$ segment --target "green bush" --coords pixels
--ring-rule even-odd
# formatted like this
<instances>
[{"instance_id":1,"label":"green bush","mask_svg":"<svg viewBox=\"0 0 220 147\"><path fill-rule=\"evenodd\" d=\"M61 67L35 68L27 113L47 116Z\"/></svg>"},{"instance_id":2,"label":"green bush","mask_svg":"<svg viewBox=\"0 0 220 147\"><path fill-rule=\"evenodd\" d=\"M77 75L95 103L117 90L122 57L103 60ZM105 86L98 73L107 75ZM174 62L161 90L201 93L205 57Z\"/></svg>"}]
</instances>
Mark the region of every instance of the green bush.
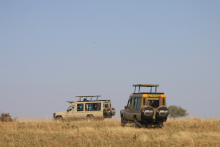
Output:
<instances>
[{"instance_id":1,"label":"green bush","mask_svg":"<svg viewBox=\"0 0 220 147\"><path fill-rule=\"evenodd\" d=\"M12 121L12 119L10 115L8 114L10 113L1 113L0 120L0 121L4 122L8 122Z\"/></svg>"},{"instance_id":2,"label":"green bush","mask_svg":"<svg viewBox=\"0 0 220 147\"><path fill-rule=\"evenodd\" d=\"M3 113L2 112L1 117L5 117L10 116L9 113Z\"/></svg>"}]
</instances>

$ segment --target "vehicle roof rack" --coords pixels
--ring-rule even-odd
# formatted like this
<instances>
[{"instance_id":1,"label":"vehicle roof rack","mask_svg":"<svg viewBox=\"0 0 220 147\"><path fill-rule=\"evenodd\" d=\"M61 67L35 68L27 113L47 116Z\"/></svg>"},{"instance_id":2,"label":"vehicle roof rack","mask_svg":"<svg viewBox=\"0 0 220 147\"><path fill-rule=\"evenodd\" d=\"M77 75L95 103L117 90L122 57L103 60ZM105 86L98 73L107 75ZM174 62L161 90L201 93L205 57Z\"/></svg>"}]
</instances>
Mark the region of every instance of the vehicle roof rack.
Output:
<instances>
[{"instance_id":1,"label":"vehicle roof rack","mask_svg":"<svg viewBox=\"0 0 220 147\"><path fill-rule=\"evenodd\" d=\"M101 95L77 95L74 97L101 97Z\"/></svg>"},{"instance_id":2,"label":"vehicle roof rack","mask_svg":"<svg viewBox=\"0 0 220 147\"><path fill-rule=\"evenodd\" d=\"M96 100L98 100L98 97L101 97L101 95L77 95L74 97L79 97L79 101L81 101L81 98L84 97L85 97L83 100L84 101L90 101L86 99L88 98L87 97L91 97L90 102L92 99L92 97L97 97Z\"/></svg>"},{"instance_id":3,"label":"vehicle roof rack","mask_svg":"<svg viewBox=\"0 0 220 147\"><path fill-rule=\"evenodd\" d=\"M142 87L159 87L159 85L157 84L135 84L132 86L137 87L135 86Z\"/></svg>"},{"instance_id":4,"label":"vehicle roof rack","mask_svg":"<svg viewBox=\"0 0 220 147\"><path fill-rule=\"evenodd\" d=\"M135 87L134 94L136 90L136 87L139 87L139 92L137 93L140 93L140 87L151 87L150 92L151 94L152 92L152 87L155 87L155 93L157 93L157 87L159 87L159 85L157 84L134 84L133 86Z\"/></svg>"}]
</instances>

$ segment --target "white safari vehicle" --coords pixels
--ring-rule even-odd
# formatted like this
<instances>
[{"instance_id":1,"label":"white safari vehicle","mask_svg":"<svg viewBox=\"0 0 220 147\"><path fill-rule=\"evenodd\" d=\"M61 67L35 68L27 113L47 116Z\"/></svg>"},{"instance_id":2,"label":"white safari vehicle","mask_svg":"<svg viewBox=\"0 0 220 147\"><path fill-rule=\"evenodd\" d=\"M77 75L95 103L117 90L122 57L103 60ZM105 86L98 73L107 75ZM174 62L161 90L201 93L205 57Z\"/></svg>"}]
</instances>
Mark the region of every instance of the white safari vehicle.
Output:
<instances>
[{"instance_id":1,"label":"white safari vehicle","mask_svg":"<svg viewBox=\"0 0 220 147\"><path fill-rule=\"evenodd\" d=\"M103 120L105 118L112 118L115 114L116 113L114 108L112 108L110 100L98 100L99 97L101 97L101 95L79 95L75 96L79 98L80 99L76 102L70 101L66 101L70 103L66 110L67 111L58 112L53 114L54 119L55 119L59 122L65 120L73 120L86 119L90 120L95 119L99 119ZM91 99L95 97L97 99L93 100ZM87 99L90 98L90 100Z\"/></svg>"}]
</instances>

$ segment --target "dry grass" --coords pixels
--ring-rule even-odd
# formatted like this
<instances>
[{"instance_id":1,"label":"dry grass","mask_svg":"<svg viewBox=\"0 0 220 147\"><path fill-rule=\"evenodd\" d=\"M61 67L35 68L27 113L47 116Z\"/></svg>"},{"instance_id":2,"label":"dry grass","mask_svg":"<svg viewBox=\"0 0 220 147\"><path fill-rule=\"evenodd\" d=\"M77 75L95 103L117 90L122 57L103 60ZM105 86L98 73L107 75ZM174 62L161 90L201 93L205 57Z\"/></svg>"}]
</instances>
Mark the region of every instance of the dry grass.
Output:
<instances>
[{"instance_id":1,"label":"dry grass","mask_svg":"<svg viewBox=\"0 0 220 147\"><path fill-rule=\"evenodd\" d=\"M220 119L197 119L187 118L185 119L168 120L164 125L164 128L160 129L140 129L134 128L132 124L128 125L125 127L120 127L120 119L112 120L96 121L90 122L82 121L70 122L66 122L58 123L49 119L44 120L34 119L17 119L17 121L11 122L0 122L0 146L45 146L49 147L60 146L124 146L195 146L220 146Z\"/></svg>"}]
</instances>

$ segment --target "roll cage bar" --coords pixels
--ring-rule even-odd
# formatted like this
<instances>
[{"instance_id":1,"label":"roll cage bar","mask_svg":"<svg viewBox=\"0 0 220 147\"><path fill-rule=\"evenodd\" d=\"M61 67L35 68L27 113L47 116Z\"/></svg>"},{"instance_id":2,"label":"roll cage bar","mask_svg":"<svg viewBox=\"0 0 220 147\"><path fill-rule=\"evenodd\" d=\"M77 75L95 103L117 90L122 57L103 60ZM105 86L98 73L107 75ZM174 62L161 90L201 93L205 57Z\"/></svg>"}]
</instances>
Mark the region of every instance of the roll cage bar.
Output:
<instances>
[{"instance_id":1,"label":"roll cage bar","mask_svg":"<svg viewBox=\"0 0 220 147\"><path fill-rule=\"evenodd\" d=\"M136 87L139 87L138 93L140 93L140 87L150 87L151 89L150 88L150 93L152 93L152 87L155 87L155 93L157 93L157 87L159 87L159 85L157 84L134 84L133 86L135 87L134 92L135 94L136 90Z\"/></svg>"}]
</instances>

